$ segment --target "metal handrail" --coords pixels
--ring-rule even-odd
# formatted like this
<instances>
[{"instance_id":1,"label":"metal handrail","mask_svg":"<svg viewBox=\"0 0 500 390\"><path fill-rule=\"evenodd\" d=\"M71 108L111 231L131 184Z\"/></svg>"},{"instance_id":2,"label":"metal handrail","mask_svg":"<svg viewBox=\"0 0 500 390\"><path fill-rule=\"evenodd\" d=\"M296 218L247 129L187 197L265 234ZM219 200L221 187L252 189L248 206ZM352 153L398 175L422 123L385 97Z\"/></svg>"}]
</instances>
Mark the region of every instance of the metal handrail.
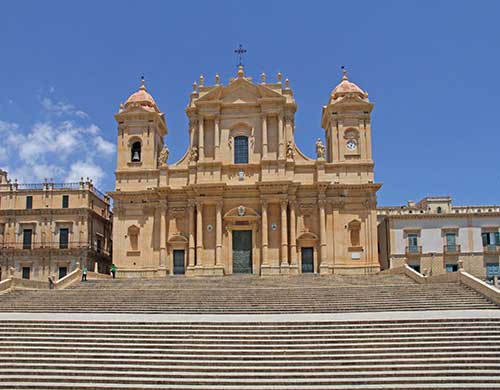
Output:
<instances>
[{"instance_id":1,"label":"metal handrail","mask_svg":"<svg viewBox=\"0 0 500 390\"><path fill-rule=\"evenodd\" d=\"M443 252L446 253L459 253L461 252L461 248L460 244L447 244L443 246Z\"/></svg>"},{"instance_id":2,"label":"metal handrail","mask_svg":"<svg viewBox=\"0 0 500 390\"><path fill-rule=\"evenodd\" d=\"M406 246L405 252L408 254L421 254L422 252L422 246Z\"/></svg>"}]
</instances>

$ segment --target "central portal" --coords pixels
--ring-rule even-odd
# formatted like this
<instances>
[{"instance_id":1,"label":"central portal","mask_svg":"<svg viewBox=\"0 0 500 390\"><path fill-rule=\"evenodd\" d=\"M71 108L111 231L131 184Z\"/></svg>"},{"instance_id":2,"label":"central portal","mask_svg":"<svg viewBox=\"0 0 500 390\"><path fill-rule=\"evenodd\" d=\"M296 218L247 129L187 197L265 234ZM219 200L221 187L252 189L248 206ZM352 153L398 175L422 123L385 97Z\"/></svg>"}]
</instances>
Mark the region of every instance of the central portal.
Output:
<instances>
[{"instance_id":1,"label":"central portal","mask_svg":"<svg viewBox=\"0 0 500 390\"><path fill-rule=\"evenodd\" d=\"M232 233L233 263L233 273L252 273L252 230L234 230Z\"/></svg>"}]
</instances>

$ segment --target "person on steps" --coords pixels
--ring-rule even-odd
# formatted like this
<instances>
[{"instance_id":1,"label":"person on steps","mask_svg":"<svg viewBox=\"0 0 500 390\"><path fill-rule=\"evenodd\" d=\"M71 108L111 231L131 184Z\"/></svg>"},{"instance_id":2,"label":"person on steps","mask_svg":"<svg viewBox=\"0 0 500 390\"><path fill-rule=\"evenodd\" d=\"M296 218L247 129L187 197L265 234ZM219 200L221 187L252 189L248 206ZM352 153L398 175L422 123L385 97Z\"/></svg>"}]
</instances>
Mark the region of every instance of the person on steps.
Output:
<instances>
[{"instance_id":1,"label":"person on steps","mask_svg":"<svg viewBox=\"0 0 500 390\"><path fill-rule=\"evenodd\" d=\"M82 270L82 278L81 280L82 282L87 281L87 274L88 270L87 267L84 266Z\"/></svg>"},{"instance_id":2,"label":"person on steps","mask_svg":"<svg viewBox=\"0 0 500 390\"><path fill-rule=\"evenodd\" d=\"M111 270L111 272L114 280L116 277L116 273L117 267L113 264L112 263Z\"/></svg>"}]
</instances>

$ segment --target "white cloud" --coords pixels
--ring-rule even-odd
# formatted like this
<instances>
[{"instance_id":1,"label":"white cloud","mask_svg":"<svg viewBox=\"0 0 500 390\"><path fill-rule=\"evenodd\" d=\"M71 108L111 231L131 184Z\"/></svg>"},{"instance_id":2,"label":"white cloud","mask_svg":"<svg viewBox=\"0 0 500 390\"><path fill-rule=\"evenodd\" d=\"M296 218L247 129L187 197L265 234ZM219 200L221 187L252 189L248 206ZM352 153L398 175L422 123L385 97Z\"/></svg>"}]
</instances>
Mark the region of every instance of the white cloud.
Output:
<instances>
[{"instance_id":1,"label":"white cloud","mask_svg":"<svg viewBox=\"0 0 500 390\"><path fill-rule=\"evenodd\" d=\"M54 114L57 116L76 116L80 118L87 118L88 114L81 110L79 110L73 105L69 103L65 103L61 101L56 102L52 100L52 99L48 97L44 97L41 101L41 105L45 110Z\"/></svg>"},{"instance_id":2,"label":"white cloud","mask_svg":"<svg viewBox=\"0 0 500 390\"><path fill-rule=\"evenodd\" d=\"M17 123L1 121L0 119L0 133L9 132L15 130L16 130L20 127L19 126Z\"/></svg>"},{"instance_id":3,"label":"white cloud","mask_svg":"<svg viewBox=\"0 0 500 390\"><path fill-rule=\"evenodd\" d=\"M9 159L8 153L8 149L6 147L2 146L0 146L0 162L7 162Z\"/></svg>"},{"instance_id":4,"label":"white cloud","mask_svg":"<svg viewBox=\"0 0 500 390\"><path fill-rule=\"evenodd\" d=\"M95 186L99 186L103 179L105 175L105 173L102 168L91 161L77 161L71 165L70 170L66 178L66 182L76 182L80 181L81 177L87 178L88 177L92 179Z\"/></svg>"},{"instance_id":5,"label":"white cloud","mask_svg":"<svg viewBox=\"0 0 500 390\"><path fill-rule=\"evenodd\" d=\"M106 155L113 155L115 152L115 148L116 150L115 144L110 142L106 140L100 136L96 136L93 140L93 141L98 152L99 152Z\"/></svg>"},{"instance_id":6,"label":"white cloud","mask_svg":"<svg viewBox=\"0 0 500 390\"><path fill-rule=\"evenodd\" d=\"M46 97L40 100L42 106L49 115L48 120L37 122L29 126L22 126L16 123L0 120L0 165L7 169L10 178L26 183L41 182L45 179L53 178L57 182L68 181L77 182L82 177L90 177L96 186L100 186L109 174L100 164L107 165L111 162L116 150L115 144L105 139L99 127L88 121L88 115L71 104L59 101L51 98L56 89L52 86L49 90L50 97Z\"/></svg>"}]
</instances>

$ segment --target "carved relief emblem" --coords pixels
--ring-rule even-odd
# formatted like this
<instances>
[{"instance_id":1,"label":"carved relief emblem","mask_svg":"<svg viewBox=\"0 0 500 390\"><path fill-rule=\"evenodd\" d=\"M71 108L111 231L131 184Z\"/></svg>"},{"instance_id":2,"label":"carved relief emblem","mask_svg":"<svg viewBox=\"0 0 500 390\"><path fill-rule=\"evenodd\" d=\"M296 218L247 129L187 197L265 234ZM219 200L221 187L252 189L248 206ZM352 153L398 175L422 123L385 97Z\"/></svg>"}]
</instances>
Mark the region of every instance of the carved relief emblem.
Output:
<instances>
[{"instance_id":1,"label":"carved relief emblem","mask_svg":"<svg viewBox=\"0 0 500 390\"><path fill-rule=\"evenodd\" d=\"M246 208L244 206L240 205L237 210L239 216L244 216L246 211Z\"/></svg>"}]
</instances>

